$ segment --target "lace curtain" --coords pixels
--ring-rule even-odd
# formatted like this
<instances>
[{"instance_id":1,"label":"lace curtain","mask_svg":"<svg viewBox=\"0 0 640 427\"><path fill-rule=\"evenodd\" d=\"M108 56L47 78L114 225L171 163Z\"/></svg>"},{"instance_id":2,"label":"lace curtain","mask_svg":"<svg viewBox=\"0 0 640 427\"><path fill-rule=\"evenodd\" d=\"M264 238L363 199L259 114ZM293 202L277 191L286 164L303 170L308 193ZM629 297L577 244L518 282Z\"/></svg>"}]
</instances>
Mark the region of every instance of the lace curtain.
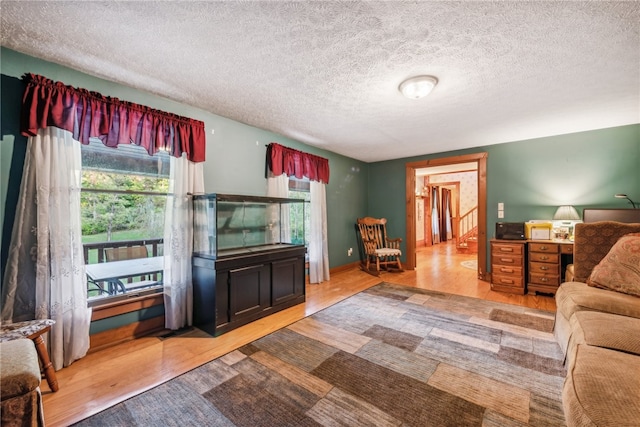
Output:
<instances>
[{"instance_id":1,"label":"lace curtain","mask_svg":"<svg viewBox=\"0 0 640 427\"><path fill-rule=\"evenodd\" d=\"M177 158L171 157L170 172L169 194L166 205L165 214L164 245L164 271L163 275L165 312L165 327L169 329L179 329L192 324L193 316L192 260L193 242L193 207L191 195L204 192L203 169L203 163L194 163L183 157Z\"/></svg>"},{"instance_id":2,"label":"lace curtain","mask_svg":"<svg viewBox=\"0 0 640 427\"><path fill-rule=\"evenodd\" d=\"M86 283L81 235L80 214L81 166L80 142L73 139L70 132L52 127L37 130L35 136L28 138L27 149L19 198L2 290L3 296L2 322L15 322L37 319L52 319L56 321L49 334L49 349L53 366L57 370L84 356L89 348L89 329L92 311L87 306Z\"/></svg>"},{"instance_id":3,"label":"lace curtain","mask_svg":"<svg viewBox=\"0 0 640 427\"><path fill-rule=\"evenodd\" d=\"M310 233L311 235L309 245L309 269L310 283L320 283L329 279L328 239L327 234L326 197L326 184L315 181L311 181L310 185L311 199Z\"/></svg>"},{"instance_id":4,"label":"lace curtain","mask_svg":"<svg viewBox=\"0 0 640 427\"><path fill-rule=\"evenodd\" d=\"M280 230L281 236L271 236L271 242L291 243L291 228L289 219L290 217L290 206L286 204L282 204L282 211L278 211L275 207L270 209L269 215L272 223L276 223L280 221L279 214L283 219L283 223L280 224ZM273 176L271 173L267 180L267 196L283 198L287 198L289 193L289 180L286 174L282 174L278 176Z\"/></svg>"}]
</instances>

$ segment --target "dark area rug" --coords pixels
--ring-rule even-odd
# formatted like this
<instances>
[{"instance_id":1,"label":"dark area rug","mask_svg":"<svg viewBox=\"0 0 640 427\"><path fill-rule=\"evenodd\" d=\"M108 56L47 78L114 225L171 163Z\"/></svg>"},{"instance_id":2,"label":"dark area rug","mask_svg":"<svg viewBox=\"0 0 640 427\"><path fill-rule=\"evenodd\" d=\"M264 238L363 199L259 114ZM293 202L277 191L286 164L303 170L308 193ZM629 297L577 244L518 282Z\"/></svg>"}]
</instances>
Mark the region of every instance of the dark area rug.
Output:
<instances>
[{"instance_id":1,"label":"dark area rug","mask_svg":"<svg viewBox=\"0 0 640 427\"><path fill-rule=\"evenodd\" d=\"M562 354L552 335L553 313L386 283L382 283L163 384L80 422L78 426L403 426L558 426L565 425L561 401L561 391L565 373Z\"/></svg>"}]
</instances>

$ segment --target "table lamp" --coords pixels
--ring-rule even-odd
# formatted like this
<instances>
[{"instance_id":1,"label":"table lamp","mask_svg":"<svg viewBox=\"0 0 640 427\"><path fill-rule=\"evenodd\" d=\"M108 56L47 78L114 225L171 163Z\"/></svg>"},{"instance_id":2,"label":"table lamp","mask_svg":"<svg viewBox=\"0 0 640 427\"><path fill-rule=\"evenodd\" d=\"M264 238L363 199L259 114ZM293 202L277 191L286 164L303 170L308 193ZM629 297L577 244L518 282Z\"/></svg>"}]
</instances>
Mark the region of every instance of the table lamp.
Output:
<instances>
[{"instance_id":1,"label":"table lamp","mask_svg":"<svg viewBox=\"0 0 640 427\"><path fill-rule=\"evenodd\" d=\"M556 228L561 228L564 235L562 237L563 239L567 239L573 240L573 229L576 222L580 221L580 217L577 211L573 206L569 205L562 205L564 206L559 206L554 215L553 220L559 222L559 227L553 227Z\"/></svg>"}]
</instances>

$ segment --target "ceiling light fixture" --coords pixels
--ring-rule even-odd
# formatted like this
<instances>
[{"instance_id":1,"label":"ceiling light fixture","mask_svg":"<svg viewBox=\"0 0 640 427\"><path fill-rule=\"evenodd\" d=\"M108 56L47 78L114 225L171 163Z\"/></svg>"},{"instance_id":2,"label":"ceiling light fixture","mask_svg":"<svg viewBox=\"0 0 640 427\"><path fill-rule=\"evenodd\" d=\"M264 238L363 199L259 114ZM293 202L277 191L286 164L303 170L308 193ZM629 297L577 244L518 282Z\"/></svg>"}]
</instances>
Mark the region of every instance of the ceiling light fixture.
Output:
<instances>
[{"instance_id":1,"label":"ceiling light fixture","mask_svg":"<svg viewBox=\"0 0 640 427\"><path fill-rule=\"evenodd\" d=\"M410 78L402 82L399 86L399 91L406 97L412 99L418 99L427 96L433 89L436 85L438 81L436 77L425 75L421 75Z\"/></svg>"}]
</instances>

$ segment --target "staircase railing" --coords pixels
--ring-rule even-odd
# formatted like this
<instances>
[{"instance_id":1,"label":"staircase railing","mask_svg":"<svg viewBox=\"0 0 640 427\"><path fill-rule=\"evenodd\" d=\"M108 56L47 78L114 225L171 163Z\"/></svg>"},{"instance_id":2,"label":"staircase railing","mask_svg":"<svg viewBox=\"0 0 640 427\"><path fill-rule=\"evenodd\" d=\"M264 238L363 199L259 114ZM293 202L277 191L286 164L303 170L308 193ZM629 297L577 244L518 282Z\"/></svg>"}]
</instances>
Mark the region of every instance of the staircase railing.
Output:
<instances>
[{"instance_id":1,"label":"staircase railing","mask_svg":"<svg viewBox=\"0 0 640 427\"><path fill-rule=\"evenodd\" d=\"M478 210L477 205L460 217L459 226L459 234L458 243L466 242L469 238L477 236L478 216Z\"/></svg>"}]
</instances>

